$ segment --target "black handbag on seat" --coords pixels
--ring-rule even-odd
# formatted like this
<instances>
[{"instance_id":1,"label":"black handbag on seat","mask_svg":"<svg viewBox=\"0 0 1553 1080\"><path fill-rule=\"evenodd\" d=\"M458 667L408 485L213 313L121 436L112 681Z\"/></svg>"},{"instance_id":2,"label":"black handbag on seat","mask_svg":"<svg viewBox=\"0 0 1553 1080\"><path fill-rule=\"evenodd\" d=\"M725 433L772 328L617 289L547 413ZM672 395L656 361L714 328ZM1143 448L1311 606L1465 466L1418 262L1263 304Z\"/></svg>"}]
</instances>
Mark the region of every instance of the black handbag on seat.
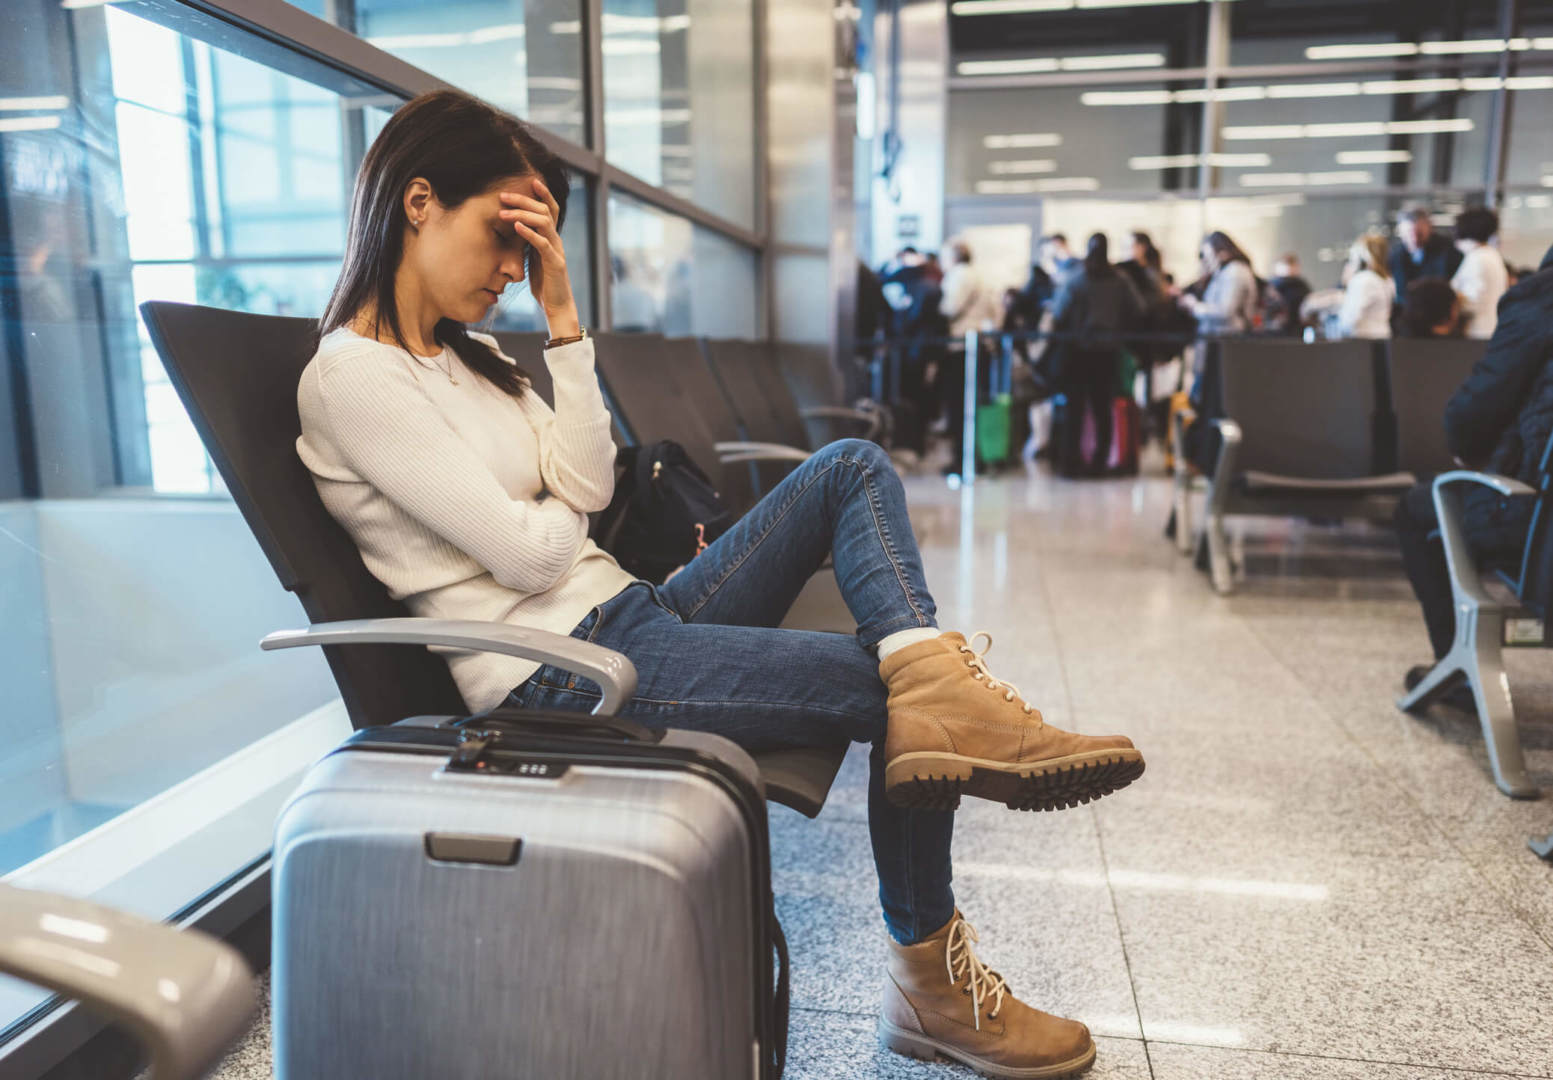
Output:
<instances>
[{"instance_id":1,"label":"black handbag on seat","mask_svg":"<svg viewBox=\"0 0 1553 1080\"><path fill-rule=\"evenodd\" d=\"M615 493L599 525L600 544L630 573L660 585L670 572L687 563L731 526L735 518L707 477L679 443L666 440L644 446L621 448L616 463L624 467L617 479Z\"/></svg>"}]
</instances>

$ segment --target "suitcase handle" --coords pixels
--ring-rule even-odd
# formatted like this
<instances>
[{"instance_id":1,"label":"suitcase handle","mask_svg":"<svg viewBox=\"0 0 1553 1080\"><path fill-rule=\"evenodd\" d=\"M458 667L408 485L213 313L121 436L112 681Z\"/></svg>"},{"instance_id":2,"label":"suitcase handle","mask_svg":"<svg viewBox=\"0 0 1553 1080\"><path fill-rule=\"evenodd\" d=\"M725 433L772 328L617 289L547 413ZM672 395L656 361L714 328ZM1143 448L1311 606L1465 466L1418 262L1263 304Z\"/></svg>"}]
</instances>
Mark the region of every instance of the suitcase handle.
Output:
<instances>
[{"instance_id":1,"label":"suitcase handle","mask_svg":"<svg viewBox=\"0 0 1553 1080\"><path fill-rule=\"evenodd\" d=\"M451 726L460 729L493 729L499 732L538 732L596 737L606 733L631 742L654 743L661 741L664 732L624 717L580 713L572 715L523 710L506 706L499 706L486 712L474 714L454 722Z\"/></svg>"}]
</instances>

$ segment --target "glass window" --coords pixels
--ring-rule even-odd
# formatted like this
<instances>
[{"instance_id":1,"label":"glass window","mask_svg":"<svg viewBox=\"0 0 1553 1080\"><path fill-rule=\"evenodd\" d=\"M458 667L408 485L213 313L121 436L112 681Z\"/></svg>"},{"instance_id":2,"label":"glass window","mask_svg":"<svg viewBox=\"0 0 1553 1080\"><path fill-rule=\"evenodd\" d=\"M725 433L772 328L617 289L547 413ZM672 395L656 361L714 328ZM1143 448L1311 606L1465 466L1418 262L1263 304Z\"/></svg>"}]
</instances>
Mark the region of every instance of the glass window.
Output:
<instances>
[{"instance_id":1,"label":"glass window","mask_svg":"<svg viewBox=\"0 0 1553 1080\"><path fill-rule=\"evenodd\" d=\"M585 142L582 38L579 18L580 0L455 0L433 4L406 3L401 0L354 0L354 32L374 45L407 61L524 119L578 144Z\"/></svg>"},{"instance_id":2,"label":"glass window","mask_svg":"<svg viewBox=\"0 0 1553 1080\"><path fill-rule=\"evenodd\" d=\"M755 252L707 229L621 194L610 194L609 238L612 268L612 318L616 332L658 332L669 336L754 337L757 323L757 277Z\"/></svg>"},{"instance_id":3,"label":"glass window","mask_svg":"<svg viewBox=\"0 0 1553 1080\"><path fill-rule=\"evenodd\" d=\"M335 278L356 151L381 121L366 86L292 56L285 73L266 64L267 45L227 52L193 36L207 29L184 5L0 7L0 241L0 426L0 678L8 702L0 718L0 872L19 885L65 890L163 919L250 865L268 850L274 814L307 764L339 741L349 727L322 655L259 652L262 634L306 621L295 599L284 592L214 471L139 323L138 303L167 299L264 312L317 315ZM0 1030L47 998L45 992L0 980Z\"/></svg>"},{"instance_id":4,"label":"glass window","mask_svg":"<svg viewBox=\"0 0 1553 1080\"><path fill-rule=\"evenodd\" d=\"M1092 191L1156 191L1196 187L1202 110L1200 85L1144 83L1042 88L959 90L950 93L946 187L950 195L1037 196Z\"/></svg>"},{"instance_id":5,"label":"glass window","mask_svg":"<svg viewBox=\"0 0 1553 1080\"><path fill-rule=\"evenodd\" d=\"M752 9L750 0L603 0L603 37L605 154L611 163L744 227L754 227L754 110Z\"/></svg>"},{"instance_id":6,"label":"glass window","mask_svg":"<svg viewBox=\"0 0 1553 1080\"><path fill-rule=\"evenodd\" d=\"M1479 56L1500 51L1488 43L1497 38L1498 3L1479 0L1426 0L1405 4L1365 4L1344 0L1237 0L1227 5L1231 21L1230 62L1235 65L1284 64L1311 61L1352 64L1369 60L1386 66L1419 58Z\"/></svg>"}]
</instances>

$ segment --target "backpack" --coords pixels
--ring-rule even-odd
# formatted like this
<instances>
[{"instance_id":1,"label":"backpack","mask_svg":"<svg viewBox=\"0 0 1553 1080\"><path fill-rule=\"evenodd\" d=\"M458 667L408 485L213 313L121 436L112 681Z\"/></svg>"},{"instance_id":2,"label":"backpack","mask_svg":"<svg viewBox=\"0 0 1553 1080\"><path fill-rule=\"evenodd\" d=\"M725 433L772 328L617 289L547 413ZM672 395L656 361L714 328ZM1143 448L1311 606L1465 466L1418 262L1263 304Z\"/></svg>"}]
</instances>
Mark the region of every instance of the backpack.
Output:
<instances>
[{"instance_id":1,"label":"backpack","mask_svg":"<svg viewBox=\"0 0 1553 1080\"><path fill-rule=\"evenodd\" d=\"M614 495L599 524L600 543L628 572L659 585L671 571L687 563L731 526L735 518L707 477L679 443L665 440L644 446L621 448L616 462L624 467L617 481Z\"/></svg>"}]
</instances>

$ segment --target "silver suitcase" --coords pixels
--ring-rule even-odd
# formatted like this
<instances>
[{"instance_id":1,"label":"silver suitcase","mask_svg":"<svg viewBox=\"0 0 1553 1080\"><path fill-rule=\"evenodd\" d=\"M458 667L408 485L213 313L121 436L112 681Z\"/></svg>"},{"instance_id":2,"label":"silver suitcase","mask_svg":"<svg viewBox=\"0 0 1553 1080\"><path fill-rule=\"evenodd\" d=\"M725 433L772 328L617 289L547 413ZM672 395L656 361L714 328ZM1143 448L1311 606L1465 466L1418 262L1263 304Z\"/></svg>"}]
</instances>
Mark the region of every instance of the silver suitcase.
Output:
<instances>
[{"instance_id":1,"label":"silver suitcase","mask_svg":"<svg viewBox=\"0 0 1553 1080\"><path fill-rule=\"evenodd\" d=\"M778 1077L785 1057L787 990L785 946L772 909L766 815L757 766L741 749L721 737L680 731L658 734L624 719L522 711L457 720L426 718L359 732L311 770L278 819L273 860L273 1036L277 1080L439 1080Z\"/></svg>"}]
</instances>

